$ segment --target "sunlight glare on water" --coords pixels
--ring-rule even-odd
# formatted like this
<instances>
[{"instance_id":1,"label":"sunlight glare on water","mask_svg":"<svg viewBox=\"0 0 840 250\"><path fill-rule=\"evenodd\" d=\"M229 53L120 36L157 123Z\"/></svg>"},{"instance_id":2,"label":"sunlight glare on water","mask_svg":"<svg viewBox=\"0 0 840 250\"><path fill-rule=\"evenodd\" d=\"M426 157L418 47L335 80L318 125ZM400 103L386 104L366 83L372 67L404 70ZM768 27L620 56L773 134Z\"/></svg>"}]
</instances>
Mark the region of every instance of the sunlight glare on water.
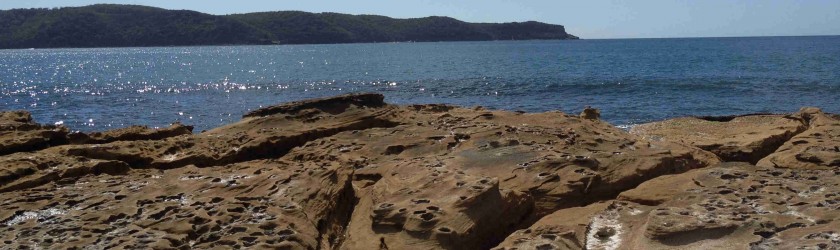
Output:
<instances>
[{"instance_id":1,"label":"sunlight glare on water","mask_svg":"<svg viewBox=\"0 0 840 250\"><path fill-rule=\"evenodd\" d=\"M602 118L625 128L633 124L685 115L713 115L764 112L792 112L803 106L818 106L829 112L840 112L840 37L790 37L544 41L464 42L312 45L127 48L18 50L0 50L0 110L31 110L38 122L65 125L75 130L91 131L136 125L162 127L176 121L195 125L199 131L236 121L248 110L289 101L363 91L381 92L390 103L442 103L534 112L553 110L576 113L588 104L602 110Z\"/></svg>"}]
</instances>

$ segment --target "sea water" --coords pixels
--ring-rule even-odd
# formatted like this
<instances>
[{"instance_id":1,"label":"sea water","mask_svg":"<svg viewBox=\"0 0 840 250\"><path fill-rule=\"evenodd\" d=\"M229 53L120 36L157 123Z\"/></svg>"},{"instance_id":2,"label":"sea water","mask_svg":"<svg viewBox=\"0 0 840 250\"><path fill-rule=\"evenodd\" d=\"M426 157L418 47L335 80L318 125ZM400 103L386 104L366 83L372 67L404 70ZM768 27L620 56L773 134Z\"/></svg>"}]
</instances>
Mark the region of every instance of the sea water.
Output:
<instances>
[{"instance_id":1,"label":"sea water","mask_svg":"<svg viewBox=\"0 0 840 250\"><path fill-rule=\"evenodd\" d=\"M586 105L601 109L603 119L622 127L645 122L689 115L719 115L770 112L793 112L804 106L817 106L828 112L840 112L840 36L802 37L639 39L547 41L512 41L246 46L0 50L0 110L28 109L39 123L64 124L74 130L95 131L135 125L162 127L176 121L196 126L197 132L236 121L249 110L284 102L356 92L378 92L384 94L387 102L399 104L439 103L533 112L557 110L578 114Z\"/></svg>"}]
</instances>

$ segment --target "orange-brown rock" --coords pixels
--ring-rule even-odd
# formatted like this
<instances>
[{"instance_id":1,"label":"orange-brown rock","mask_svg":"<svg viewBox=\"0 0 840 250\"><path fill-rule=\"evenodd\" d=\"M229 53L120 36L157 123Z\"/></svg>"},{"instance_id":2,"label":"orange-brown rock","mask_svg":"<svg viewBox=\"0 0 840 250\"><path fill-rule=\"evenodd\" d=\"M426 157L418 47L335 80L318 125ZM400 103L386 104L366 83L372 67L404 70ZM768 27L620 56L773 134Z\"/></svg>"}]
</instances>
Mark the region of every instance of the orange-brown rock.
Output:
<instances>
[{"instance_id":1,"label":"orange-brown rock","mask_svg":"<svg viewBox=\"0 0 840 250\"><path fill-rule=\"evenodd\" d=\"M45 153L18 153L0 157L0 188L0 192L5 192L18 190L35 187L64 179L75 178L88 175L96 175L104 173L119 174L127 172L130 168L124 162L92 159L80 157L71 157L60 155Z\"/></svg>"},{"instance_id":2,"label":"orange-brown rock","mask_svg":"<svg viewBox=\"0 0 840 250\"><path fill-rule=\"evenodd\" d=\"M30 113L26 111L9 111L5 112L0 112L0 155L22 152L40 150L48 147L67 143L67 139L68 129L64 127L37 124L33 121Z\"/></svg>"},{"instance_id":3,"label":"orange-brown rock","mask_svg":"<svg viewBox=\"0 0 840 250\"><path fill-rule=\"evenodd\" d=\"M650 140L661 140L677 142L692 145L714 153L727 161L738 161L755 163L773 152L792 137L807 129L807 122L799 115L783 115L759 114L751 115L720 117L685 117L638 125L633 127L630 132L644 137Z\"/></svg>"},{"instance_id":4,"label":"orange-brown rock","mask_svg":"<svg viewBox=\"0 0 840 250\"><path fill-rule=\"evenodd\" d=\"M583 207L560 210L543 218L530 228L513 234L500 245L498 249L591 249L776 249L803 248L823 249L840 244L835 225L840 221L840 181L838 171L765 168L757 167L743 163L727 163L715 167L700 169L677 175L659 177L644 183L637 188L622 193L617 200ZM586 219L575 219L577 215Z\"/></svg>"},{"instance_id":5,"label":"orange-brown rock","mask_svg":"<svg viewBox=\"0 0 840 250\"><path fill-rule=\"evenodd\" d=\"M330 248L331 240L341 236L341 226L334 223L349 215L340 213L353 204L353 195L350 183L352 170L336 164L296 163L273 160L260 160L216 167L202 168L190 166L169 170L137 169L119 175L81 176L77 179L55 182L34 188L3 193L4 200L0 202L0 240L11 249L35 245L47 248L96 246L100 248L170 249L175 248L246 248L307 249Z\"/></svg>"},{"instance_id":6,"label":"orange-brown rock","mask_svg":"<svg viewBox=\"0 0 840 250\"><path fill-rule=\"evenodd\" d=\"M786 142L772 154L758 162L757 166L811 169L840 169L840 118L834 115L826 114L815 108L803 108L799 113L802 117L808 121L809 126L808 130L792 138Z\"/></svg>"},{"instance_id":7,"label":"orange-brown rock","mask_svg":"<svg viewBox=\"0 0 840 250\"><path fill-rule=\"evenodd\" d=\"M444 105L389 105L379 94L355 94L282 104L249 112L241 121L197 134L186 133L187 126L156 130L138 127L68 137L68 144L16 151L0 156L0 241L11 247L67 248L89 246L96 248L143 248L404 249L574 248L654 248L752 246L769 248L830 243L838 203L836 170L781 169L743 165L712 166L721 163L717 155L680 141L647 139L628 133L590 115L578 116L558 112L530 113L470 109ZM787 120L808 124L803 135L829 121L813 113L800 113L801 121L775 116L746 122L766 135L787 131ZM22 113L3 113L4 124L35 124ZM743 141L762 141L763 136L741 135L736 131L731 134ZM751 147L747 144L738 144L743 154ZM811 187L823 182L824 189Z\"/></svg>"},{"instance_id":8,"label":"orange-brown rock","mask_svg":"<svg viewBox=\"0 0 840 250\"><path fill-rule=\"evenodd\" d=\"M501 111L486 111L437 105L396 107L387 118L403 124L389 128L376 128L339 134L313 141L292 151L286 157L305 161L330 157L335 158L356 169L357 194L360 200L348 225L347 237L343 245L348 249L365 249L385 247L390 249L421 248L466 249L491 247L511 231L557 209L582 205L611 197L655 176L682 172L716 163L718 159L712 154L698 149L665 142L646 142L601 121L584 119L560 113L525 114Z\"/></svg>"},{"instance_id":9,"label":"orange-brown rock","mask_svg":"<svg viewBox=\"0 0 840 250\"><path fill-rule=\"evenodd\" d=\"M144 126L134 126L101 132L93 132L88 134L82 133L73 133L67 135L71 144L100 144L118 141L154 140L158 140L183 135L187 135L192 133L193 127L184 125L180 123L176 123L164 128L155 129Z\"/></svg>"}]
</instances>

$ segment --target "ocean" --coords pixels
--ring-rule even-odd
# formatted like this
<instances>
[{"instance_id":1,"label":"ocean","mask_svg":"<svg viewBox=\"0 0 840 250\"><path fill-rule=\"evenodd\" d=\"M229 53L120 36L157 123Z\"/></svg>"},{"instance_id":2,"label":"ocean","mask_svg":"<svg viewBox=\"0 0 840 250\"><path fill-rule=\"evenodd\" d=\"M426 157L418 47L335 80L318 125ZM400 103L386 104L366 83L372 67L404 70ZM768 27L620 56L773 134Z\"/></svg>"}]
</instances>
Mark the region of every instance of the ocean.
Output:
<instances>
[{"instance_id":1,"label":"ocean","mask_svg":"<svg viewBox=\"0 0 840 250\"><path fill-rule=\"evenodd\" d=\"M815 106L832 113L840 113L840 36L801 37L645 39L399 43L312 45L238 46L5 50L0 50L0 110L30 110L38 122L64 125L79 131L98 131L134 125L164 127L175 121L196 126L196 132L236 121L248 110L284 102L356 92L378 92L384 94L387 102L398 104L440 103L532 112L558 110L577 115L586 105L600 109L604 120L624 128L641 123L689 115L719 115L793 112L804 106Z\"/></svg>"}]
</instances>

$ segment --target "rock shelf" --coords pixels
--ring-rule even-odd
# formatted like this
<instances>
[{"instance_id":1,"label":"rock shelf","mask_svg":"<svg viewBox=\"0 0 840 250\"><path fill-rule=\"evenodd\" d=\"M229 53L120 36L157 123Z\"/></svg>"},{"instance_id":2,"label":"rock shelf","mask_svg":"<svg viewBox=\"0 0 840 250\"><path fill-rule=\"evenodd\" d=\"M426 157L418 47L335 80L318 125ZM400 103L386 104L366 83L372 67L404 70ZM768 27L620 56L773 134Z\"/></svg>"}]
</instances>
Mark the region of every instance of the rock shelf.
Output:
<instances>
[{"instance_id":1,"label":"rock shelf","mask_svg":"<svg viewBox=\"0 0 840 250\"><path fill-rule=\"evenodd\" d=\"M524 113L440 105L390 105L378 94L353 94L277 105L249 112L241 121L193 135L191 127L178 124L162 129L136 127L86 134L69 132L67 127L36 124L26 111L0 112L0 242L9 248L96 248L181 249L232 248L311 249L659 249L684 248L830 248L840 246L840 167L840 119L810 107L794 114L769 114L716 118L682 118L637 126L629 133L598 119L598 110L588 109L578 116L558 112Z\"/></svg>"}]
</instances>

